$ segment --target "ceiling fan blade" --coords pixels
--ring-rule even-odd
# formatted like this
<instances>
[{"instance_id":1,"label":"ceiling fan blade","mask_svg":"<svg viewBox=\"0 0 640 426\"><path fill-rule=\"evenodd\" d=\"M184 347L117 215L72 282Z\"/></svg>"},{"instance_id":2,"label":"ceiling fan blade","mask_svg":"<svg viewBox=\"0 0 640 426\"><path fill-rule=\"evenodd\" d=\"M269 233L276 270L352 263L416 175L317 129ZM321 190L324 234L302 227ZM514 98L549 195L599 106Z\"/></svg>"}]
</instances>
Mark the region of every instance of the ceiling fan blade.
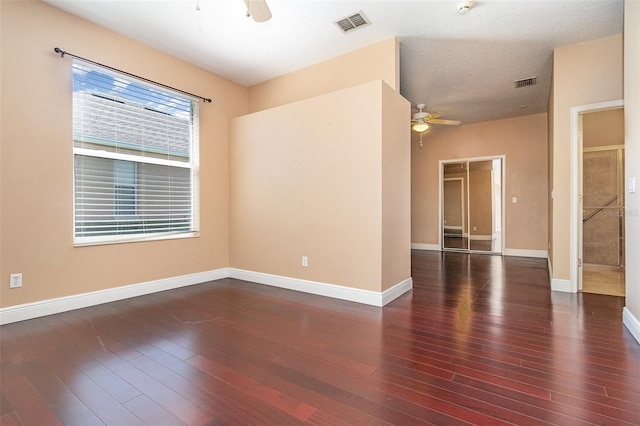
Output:
<instances>
[{"instance_id":1,"label":"ceiling fan blade","mask_svg":"<svg viewBox=\"0 0 640 426\"><path fill-rule=\"evenodd\" d=\"M454 125L458 125L461 124L461 121L455 120L434 119L433 119L429 119L428 122L432 124Z\"/></svg>"},{"instance_id":2,"label":"ceiling fan blade","mask_svg":"<svg viewBox=\"0 0 640 426\"><path fill-rule=\"evenodd\" d=\"M269 8L265 0L244 0L248 10L249 15L253 18L255 22L264 22L269 20L272 16Z\"/></svg>"},{"instance_id":3,"label":"ceiling fan blade","mask_svg":"<svg viewBox=\"0 0 640 426\"><path fill-rule=\"evenodd\" d=\"M435 119L439 118L445 114L438 112L435 113L430 113L429 115L429 119Z\"/></svg>"}]
</instances>

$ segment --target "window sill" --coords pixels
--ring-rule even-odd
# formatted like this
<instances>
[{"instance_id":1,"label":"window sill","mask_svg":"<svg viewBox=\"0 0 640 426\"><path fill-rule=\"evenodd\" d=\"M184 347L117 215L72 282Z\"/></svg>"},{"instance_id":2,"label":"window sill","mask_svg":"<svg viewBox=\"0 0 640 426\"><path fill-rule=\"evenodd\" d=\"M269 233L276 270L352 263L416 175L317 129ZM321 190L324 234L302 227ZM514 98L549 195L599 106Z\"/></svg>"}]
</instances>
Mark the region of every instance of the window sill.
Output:
<instances>
[{"instance_id":1,"label":"window sill","mask_svg":"<svg viewBox=\"0 0 640 426\"><path fill-rule=\"evenodd\" d=\"M87 237L74 239L74 247L79 247L101 245L119 244L124 243L132 243L156 241L177 239L194 238L199 237L199 231L194 232L166 233L135 235L114 236L104 237Z\"/></svg>"}]
</instances>

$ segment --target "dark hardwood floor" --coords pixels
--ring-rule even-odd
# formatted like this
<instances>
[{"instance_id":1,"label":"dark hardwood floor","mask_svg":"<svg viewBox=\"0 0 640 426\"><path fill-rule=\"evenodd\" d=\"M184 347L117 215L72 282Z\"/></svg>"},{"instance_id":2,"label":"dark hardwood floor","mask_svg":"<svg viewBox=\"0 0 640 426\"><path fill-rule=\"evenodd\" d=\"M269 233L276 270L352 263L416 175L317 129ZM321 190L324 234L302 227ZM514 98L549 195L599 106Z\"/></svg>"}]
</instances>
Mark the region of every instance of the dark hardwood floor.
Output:
<instances>
[{"instance_id":1,"label":"dark hardwood floor","mask_svg":"<svg viewBox=\"0 0 640 426\"><path fill-rule=\"evenodd\" d=\"M0 418L3 425L107 424L114 425L250 425L323 424L327 425L492 424L610 424L640 424L640 347L620 323L624 298L589 294L550 293L546 260L510 257L415 251L412 256L414 289L383 309L228 279L12 324L1 327Z\"/></svg>"}]
</instances>

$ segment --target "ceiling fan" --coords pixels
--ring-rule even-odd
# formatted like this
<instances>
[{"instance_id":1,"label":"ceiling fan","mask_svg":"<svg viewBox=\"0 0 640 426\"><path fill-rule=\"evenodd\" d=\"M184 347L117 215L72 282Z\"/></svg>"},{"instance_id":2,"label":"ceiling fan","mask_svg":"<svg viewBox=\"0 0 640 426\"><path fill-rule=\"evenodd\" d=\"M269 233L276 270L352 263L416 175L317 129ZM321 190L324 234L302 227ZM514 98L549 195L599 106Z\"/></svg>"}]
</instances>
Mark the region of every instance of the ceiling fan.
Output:
<instances>
[{"instance_id":1,"label":"ceiling fan","mask_svg":"<svg viewBox=\"0 0 640 426\"><path fill-rule=\"evenodd\" d=\"M413 115L411 121L412 129L420 135L420 148L422 148L422 135L429 130L432 124L451 125L458 126L462 121L454 120L446 120L438 118L444 114L440 113L432 113L424 112L425 104L416 105L419 111Z\"/></svg>"},{"instance_id":2,"label":"ceiling fan","mask_svg":"<svg viewBox=\"0 0 640 426\"><path fill-rule=\"evenodd\" d=\"M265 0L243 0L247 8L246 16L253 18L255 22L264 22L270 20L272 16L269 8ZM200 11L200 0L196 0L196 11Z\"/></svg>"},{"instance_id":3,"label":"ceiling fan","mask_svg":"<svg viewBox=\"0 0 640 426\"><path fill-rule=\"evenodd\" d=\"M432 113L424 112L425 104L419 104L415 106L420 110L413 115L412 122L412 129L418 133L422 133L428 130L431 124L453 125L457 125L461 124L461 121L455 120L446 120L438 118L444 114L440 113Z\"/></svg>"},{"instance_id":4,"label":"ceiling fan","mask_svg":"<svg viewBox=\"0 0 640 426\"><path fill-rule=\"evenodd\" d=\"M269 20L272 16L269 8L265 0L244 0L247 8L247 17L252 17L255 22L264 22Z\"/></svg>"}]
</instances>

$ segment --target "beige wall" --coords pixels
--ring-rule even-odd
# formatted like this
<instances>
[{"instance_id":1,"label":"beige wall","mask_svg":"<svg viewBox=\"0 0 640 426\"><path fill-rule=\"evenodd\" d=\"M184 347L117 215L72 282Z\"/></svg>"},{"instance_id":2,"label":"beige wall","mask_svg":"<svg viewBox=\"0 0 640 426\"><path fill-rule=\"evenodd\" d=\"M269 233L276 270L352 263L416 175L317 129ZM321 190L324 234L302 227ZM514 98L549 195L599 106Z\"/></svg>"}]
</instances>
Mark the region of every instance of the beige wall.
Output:
<instances>
[{"instance_id":1,"label":"beige wall","mask_svg":"<svg viewBox=\"0 0 640 426\"><path fill-rule=\"evenodd\" d=\"M253 86L249 88L249 111L254 112L282 105L361 84L367 82L382 80L393 89L399 92L399 43L394 37L369 46L296 71Z\"/></svg>"},{"instance_id":2,"label":"beige wall","mask_svg":"<svg viewBox=\"0 0 640 426\"><path fill-rule=\"evenodd\" d=\"M523 117L466 125L455 128L438 128L423 138L424 146L421 150L414 134L412 144L412 244L438 244L439 174L439 161L476 157L505 155L506 191L506 213L503 219L507 249L547 250L547 114L536 114ZM513 196L518 196L518 204L510 204Z\"/></svg>"},{"instance_id":3,"label":"beige wall","mask_svg":"<svg viewBox=\"0 0 640 426\"><path fill-rule=\"evenodd\" d=\"M624 145L624 108L601 111L583 114L583 148L606 146L613 145Z\"/></svg>"},{"instance_id":4,"label":"beige wall","mask_svg":"<svg viewBox=\"0 0 640 426\"><path fill-rule=\"evenodd\" d=\"M625 160L626 178L635 177L638 185L640 185L640 119L640 81L638 77L640 73L640 23L640 2L626 0L625 8L624 74L625 116L625 147L626 151ZM626 300L626 306L633 315L636 321L640 320L640 262L637 261L640 257L640 191L632 194L626 192L626 199Z\"/></svg>"},{"instance_id":5,"label":"beige wall","mask_svg":"<svg viewBox=\"0 0 640 426\"><path fill-rule=\"evenodd\" d=\"M383 291L410 276L410 158L408 119L411 107L397 92L399 88L399 45L395 37L276 78L249 88L249 112L263 112L275 121L264 121L260 114L237 119L233 126L242 142L232 142L232 220L231 265L238 268L379 291ZM262 219L247 217L245 205L264 202L246 189L247 182L267 172L270 167L281 168L283 184L294 184L289 193L262 183L259 188L260 195L283 194L292 204L289 211L281 205L264 206L275 223L299 227L286 233L285 241L293 241L274 250L274 242L279 238ZM253 149L270 151L276 146L286 147L293 143L299 158L276 158L265 171L260 163L250 171L245 162L255 157ZM262 129L277 129L276 122L288 124L279 130L276 140L252 147L245 138L252 139L244 120L259 122ZM260 248L247 246L251 237L246 228L256 227L267 233L261 247L269 247L270 258L279 258L276 263L260 259ZM322 133L325 125L331 133L331 142L343 141L331 153ZM353 90L364 90L374 103L361 99L346 99ZM309 192L296 185L296 180L309 181L310 189L319 186L322 190ZM303 254L309 258L309 268L300 267ZM366 167L373 167L377 177L362 175L372 171ZM373 206L366 198L373 195L378 198ZM380 144L371 146L370 132ZM318 149L329 157L311 154ZM286 176L300 176L290 183ZM372 229L366 218L377 223ZM371 81L375 90L365 89ZM313 113L305 109L319 106ZM362 209L357 215L347 212ZM339 124L345 128L336 133ZM362 116L371 117L365 123ZM332 111L325 117L325 109ZM353 233L346 239L346 231ZM241 171L235 168L242 163ZM300 164L288 164L299 160Z\"/></svg>"},{"instance_id":6,"label":"beige wall","mask_svg":"<svg viewBox=\"0 0 640 426\"><path fill-rule=\"evenodd\" d=\"M552 241L553 252L552 265L552 279L569 280L570 274L571 166L571 115L569 110L573 107L623 99L623 45L622 34L609 37L559 48L554 51L553 120L553 182L552 186L553 196L553 220Z\"/></svg>"},{"instance_id":7,"label":"beige wall","mask_svg":"<svg viewBox=\"0 0 640 426\"><path fill-rule=\"evenodd\" d=\"M407 118L411 115L410 103L387 85L383 83L382 88L382 218L382 291L410 277L411 273L411 170L410 128L407 124ZM358 121L358 117L353 117L354 122Z\"/></svg>"},{"instance_id":8,"label":"beige wall","mask_svg":"<svg viewBox=\"0 0 640 426\"><path fill-rule=\"evenodd\" d=\"M404 248L397 245L406 238L388 237L388 226L396 228L400 235L408 234L409 199L407 189L396 186L409 183L395 168L409 165L408 153L403 155L399 135L383 140L383 133L398 128L399 116L403 126L410 112L409 105L381 81L377 81L232 119L230 167L231 173L231 266L235 268L380 292L383 288L382 271L392 260L383 260L391 250L399 249L403 255L401 273L395 267L384 274L385 279L392 280L402 276L393 285L410 276L408 237ZM395 212L388 206L402 197L403 190L408 195ZM308 256L308 267L301 266L301 256ZM363 115L370 118L365 122L361 119Z\"/></svg>"},{"instance_id":9,"label":"beige wall","mask_svg":"<svg viewBox=\"0 0 640 426\"><path fill-rule=\"evenodd\" d=\"M1 224L0 296L3 307L228 267L228 118L247 113L248 104L247 89L40 2L30 1L10 2L2 1L1 6L1 146L0 175L2 213ZM213 104L200 104L201 232L199 238L73 248L73 198L71 57L62 58L52 51L56 46L81 56L191 92L213 97ZM23 273L23 288L10 290L6 284L9 273Z\"/></svg>"}]
</instances>

